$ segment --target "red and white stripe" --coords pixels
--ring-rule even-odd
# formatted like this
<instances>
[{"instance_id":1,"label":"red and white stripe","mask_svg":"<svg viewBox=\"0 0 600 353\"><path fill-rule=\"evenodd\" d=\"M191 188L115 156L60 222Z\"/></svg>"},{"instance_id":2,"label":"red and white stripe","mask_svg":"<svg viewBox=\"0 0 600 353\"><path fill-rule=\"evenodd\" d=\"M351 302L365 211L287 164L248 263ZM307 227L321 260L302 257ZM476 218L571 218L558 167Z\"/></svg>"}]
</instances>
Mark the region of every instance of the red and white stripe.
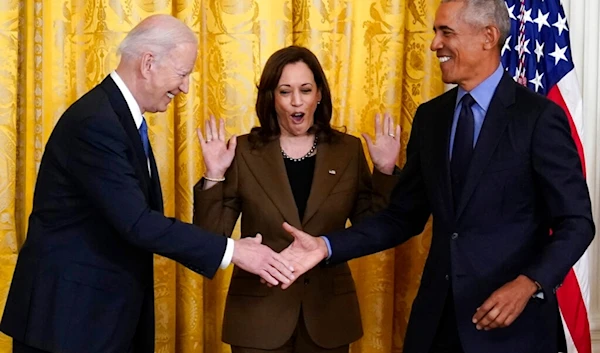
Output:
<instances>
[{"instance_id":1,"label":"red and white stripe","mask_svg":"<svg viewBox=\"0 0 600 353\"><path fill-rule=\"evenodd\" d=\"M569 272L562 285L557 292L557 296L567 343L567 353L591 353L591 338L587 310L589 306L589 269L588 250L584 254ZM585 176L586 170L583 148L580 138L583 132L582 98L575 70L571 70L548 92L548 98L563 108L567 115L571 126L572 135L577 147Z\"/></svg>"}]
</instances>

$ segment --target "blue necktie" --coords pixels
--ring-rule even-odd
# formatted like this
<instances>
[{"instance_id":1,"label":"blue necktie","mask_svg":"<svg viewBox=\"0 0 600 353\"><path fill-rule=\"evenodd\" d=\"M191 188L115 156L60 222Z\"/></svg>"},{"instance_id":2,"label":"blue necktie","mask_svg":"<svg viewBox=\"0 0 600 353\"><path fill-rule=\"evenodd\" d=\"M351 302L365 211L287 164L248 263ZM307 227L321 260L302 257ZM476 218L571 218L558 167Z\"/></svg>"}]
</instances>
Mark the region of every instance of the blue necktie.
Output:
<instances>
[{"instance_id":1,"label":"blue necktie","mask_svg":"<svg viewBox=\"0 0 600 353\"><path fill-rule=\"evenodd\" d=\"M457 206L464 184L469 165L473 154L474 138L474 116L471 107L475 102L470 94L465 94L462 99L462 105L457 124L453 147L451 163L451 173L453 194L455 206Z\"/></svg>"},{"instance_id":2,"label":"blue necktie","mask_svg":"<svg viewBox=\"0 0 600 353\"><path fill-rule=\"evenodd\" d=\"M149 140L148 135L148 128L146 123L145 118L143 118L142 123L139 129L139 132L143 146L146 157L149 158L150 148Z\"/></svg>"}]
</instances>

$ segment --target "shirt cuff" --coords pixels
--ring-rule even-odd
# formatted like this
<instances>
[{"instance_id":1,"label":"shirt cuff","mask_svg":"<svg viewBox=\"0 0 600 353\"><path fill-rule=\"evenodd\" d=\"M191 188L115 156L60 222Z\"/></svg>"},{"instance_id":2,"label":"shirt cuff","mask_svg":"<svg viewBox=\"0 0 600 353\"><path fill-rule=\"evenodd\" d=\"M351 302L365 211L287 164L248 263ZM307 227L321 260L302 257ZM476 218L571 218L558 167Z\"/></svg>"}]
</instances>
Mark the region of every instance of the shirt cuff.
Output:
<instances>
[{"instance_id":1,"label":"shirt cuff","mask_svg":"<svg viewBox=\"0 0 600 353\"><path fill-rule=\"evenodd\" d=\"M231 263L234 250L234 242L231 238L227 238L227 242L226 249L221 262L220 267L222 269L226 269L230 264Z\"/></svg>"},{"instance_id":2,"label":"shirt cuff","mask_svg":"<svg viewBox=\"0 0 600 353\"><path fill-rule=\"evenodd\" d=\"M537 292L535 294L534 292L533 298L536 299L545 299L544 293L543 289L539 283L540 282L535 281L534 282L538 288Z\"/></svg>"},{"instance_id":3,"label":"shirt cuff","mask_svg":"<svg viewBox=\"0 0 600 353\"><path fill-rule=\"evenodd\" d=\"M329 260L331 258L332 252L331 245L329 239L325 236L321 236L321 237L325 242L328 252L328 257L327 255L326 260Z\"/></svg>"}]
</instances>

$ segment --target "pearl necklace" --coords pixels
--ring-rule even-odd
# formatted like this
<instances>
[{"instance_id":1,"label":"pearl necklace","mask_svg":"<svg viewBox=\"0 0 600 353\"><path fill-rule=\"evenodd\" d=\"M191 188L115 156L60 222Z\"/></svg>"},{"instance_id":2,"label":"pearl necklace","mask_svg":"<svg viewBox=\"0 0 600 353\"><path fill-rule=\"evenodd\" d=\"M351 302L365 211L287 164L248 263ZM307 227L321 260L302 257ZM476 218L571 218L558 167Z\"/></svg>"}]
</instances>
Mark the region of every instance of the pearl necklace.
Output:
<instances>
[{"instance_id":1,"label":"pearl necklace","mask_svg":"<svg viewBox=\"0 0 600 353\"><path fill-rule=\"evenodd\" d=\"M293 158L287 155L283 149L281 147L281 153L284 158L289 160L293 162L299 162L311 156L315 151L317 146L318 138L319 137L315 136L313 144L310 150L303 156L299 158Z\"/></svg>"}]
</instances>

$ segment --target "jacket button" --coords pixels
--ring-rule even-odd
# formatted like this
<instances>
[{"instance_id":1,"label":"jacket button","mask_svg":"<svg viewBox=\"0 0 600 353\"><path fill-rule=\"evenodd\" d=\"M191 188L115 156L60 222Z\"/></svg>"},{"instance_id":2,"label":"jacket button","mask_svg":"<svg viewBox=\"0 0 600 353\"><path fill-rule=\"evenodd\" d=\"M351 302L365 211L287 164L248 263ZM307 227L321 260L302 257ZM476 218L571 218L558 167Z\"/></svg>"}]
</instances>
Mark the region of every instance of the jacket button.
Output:
<instances>
[{"instance_id":1,"label":"jacket button","mask_svg":"<svg viewBox=\"0 0 600 353\"><path fill-rule=\"evenodd\" d=\"M452 233L451 238L452 239L454 240L458 238L459 234L455 232L456 233Z\"/></svg>"},{"instance_id":2,"label":"jacket button","mask_svg":"<svg viewBox=\"0 0 600 353\"><path fill-rule=\"evenodd\" d=\"M448 281L449 281L449 276L447 273L445 276L445 280Z\"/></svg>"},{"instance_id":3,"label":"jacket button","mask_svg":"<svg viewBox=\"0 0 600 353\"><path fill-rule=\"evenodd\" d=\"M308 278L304 278L304 284L307 285L310 283L310 279Z\"/></svg>"}]
</instances>

